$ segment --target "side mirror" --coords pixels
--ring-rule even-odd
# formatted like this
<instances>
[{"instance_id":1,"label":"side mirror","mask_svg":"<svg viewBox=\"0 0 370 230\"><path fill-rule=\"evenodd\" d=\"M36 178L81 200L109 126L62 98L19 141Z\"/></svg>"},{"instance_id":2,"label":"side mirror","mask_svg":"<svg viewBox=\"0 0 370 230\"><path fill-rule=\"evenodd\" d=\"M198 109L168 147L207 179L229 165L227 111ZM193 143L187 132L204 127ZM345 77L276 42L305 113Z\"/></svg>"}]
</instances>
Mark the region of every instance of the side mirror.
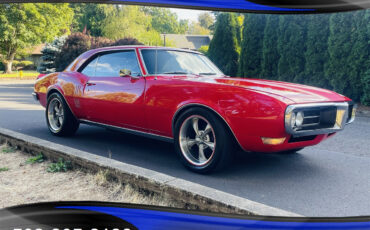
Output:
<instances>
[{"instance_id":1,"label":"side mirror","mask_svg":"<svg viewBox=\"0 0 370 230\"><path fill-rule=\"evenodd\" d=\"M127 69L121 69L119 74L122 78L123 77L131 76L132 72L131 74L131 70Z\"/></svg>"}]
</instances>

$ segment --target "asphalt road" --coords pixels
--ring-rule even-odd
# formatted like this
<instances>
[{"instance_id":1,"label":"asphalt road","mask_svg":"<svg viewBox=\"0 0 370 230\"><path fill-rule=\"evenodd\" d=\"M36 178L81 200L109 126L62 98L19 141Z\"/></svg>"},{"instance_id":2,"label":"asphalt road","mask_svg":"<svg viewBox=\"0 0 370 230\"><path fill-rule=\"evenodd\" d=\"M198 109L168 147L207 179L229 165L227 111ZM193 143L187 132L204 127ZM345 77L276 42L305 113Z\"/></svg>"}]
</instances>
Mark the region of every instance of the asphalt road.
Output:
<instances>
[{"instance_id":1,"label":"asphalt road","mask_svg":"<svg viewBox=\"0 0 370 230\"><path fill-rule=\"evenodd\" d=\"M33 85L24 83L16 84L9 82L0 82L0 127L5 128L65 145L85 151L108 157L110 152L114 159L168 174L258 202L275 207L307 216L347 216L370 215L370 118L360 117L352 124L347 126L345 130L317 146L304 149L297 154L290 155L268 154L239 153L237 159L232 167L225 171L209 175L200 175L187 171L178 160L171 144L132 135L108 131L102 128L82 125L76 135L71 138L61 138L52 136L47 129L44 116L44 109L36 102L32 98Z\"/></svg>"}]
</instances>

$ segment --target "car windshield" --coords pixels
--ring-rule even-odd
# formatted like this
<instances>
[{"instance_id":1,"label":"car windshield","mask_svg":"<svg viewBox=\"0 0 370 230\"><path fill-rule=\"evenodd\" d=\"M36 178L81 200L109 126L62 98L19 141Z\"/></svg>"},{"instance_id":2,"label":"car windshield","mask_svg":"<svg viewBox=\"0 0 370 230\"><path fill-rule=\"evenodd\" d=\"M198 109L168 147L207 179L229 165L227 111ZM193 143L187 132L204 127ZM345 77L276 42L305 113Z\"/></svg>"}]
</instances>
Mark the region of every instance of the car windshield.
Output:
<instances>
[{"instance_id":1,"label":"car windshield","mask_svg":"<svg viewBox=\"0 0 370 230\"><path fill-rule=\"evenodd\" d=\"M223 76L224 74L206 57L204 55L191 52L179 51L172 50L150 49L142 50L142 54L148 74L189 74L202 75Z\"/></svg>"}]
</instances>

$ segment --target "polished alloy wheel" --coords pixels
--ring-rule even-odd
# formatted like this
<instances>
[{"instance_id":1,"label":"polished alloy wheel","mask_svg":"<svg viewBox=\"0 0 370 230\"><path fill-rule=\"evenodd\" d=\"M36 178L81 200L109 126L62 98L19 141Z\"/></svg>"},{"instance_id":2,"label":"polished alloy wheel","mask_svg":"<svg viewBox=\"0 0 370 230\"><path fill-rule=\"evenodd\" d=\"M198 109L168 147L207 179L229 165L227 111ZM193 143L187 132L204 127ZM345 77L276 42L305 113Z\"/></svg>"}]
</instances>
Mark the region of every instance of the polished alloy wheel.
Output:
<instances>
[{"instance_id":1,"label":"polished alloy wheel","mask_svg":"<svg viewBox=\"0 0 370 230\"><path fill-rule=\"evenodd\" d=\"M61 129L63 125L64 119L64 111L62 102L57 98L53 98L49 103L48 110L48 119L50 126L51 130L55 132L59 132Z\"/></svg>"},{"instance_id":2,"label":"polished alloy wheel","mask_svg":"<svg viewBox=\"0 0 370 230\"><path fill-rule=\"evenodd\" d=\"M210 162L214 155L216 146L216 139L214 130L210 123L204 117L197 115L192 115L185 120L182 124L180 129L179 138L181 151L183 155L187 160L187 161L196 166L203 166Z\"/></svg>"}]
</instances>

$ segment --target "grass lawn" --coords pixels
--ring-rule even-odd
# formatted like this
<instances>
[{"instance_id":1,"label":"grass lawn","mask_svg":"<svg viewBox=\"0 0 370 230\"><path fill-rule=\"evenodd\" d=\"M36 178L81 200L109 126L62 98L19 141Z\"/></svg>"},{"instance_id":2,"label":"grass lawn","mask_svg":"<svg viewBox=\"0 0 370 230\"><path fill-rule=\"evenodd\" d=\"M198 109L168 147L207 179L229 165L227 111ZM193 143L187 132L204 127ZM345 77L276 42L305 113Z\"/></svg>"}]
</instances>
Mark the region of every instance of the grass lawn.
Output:
<instances>
[{"instance_id":1,"label":"grass lawn","mask_svg":"<svg viewBox=\"0 0 370 230\"><path fill-rule=\"evenodd\" d=\"M40 74L36 71L23 71L23 76L20 75L20 72L18 72L14 71L13 73L9 74L0 73L0 79L5 78L14 78L23 79L23 78L27 79L31 79L35 78Z\"/></svg>"}]
</instances>

